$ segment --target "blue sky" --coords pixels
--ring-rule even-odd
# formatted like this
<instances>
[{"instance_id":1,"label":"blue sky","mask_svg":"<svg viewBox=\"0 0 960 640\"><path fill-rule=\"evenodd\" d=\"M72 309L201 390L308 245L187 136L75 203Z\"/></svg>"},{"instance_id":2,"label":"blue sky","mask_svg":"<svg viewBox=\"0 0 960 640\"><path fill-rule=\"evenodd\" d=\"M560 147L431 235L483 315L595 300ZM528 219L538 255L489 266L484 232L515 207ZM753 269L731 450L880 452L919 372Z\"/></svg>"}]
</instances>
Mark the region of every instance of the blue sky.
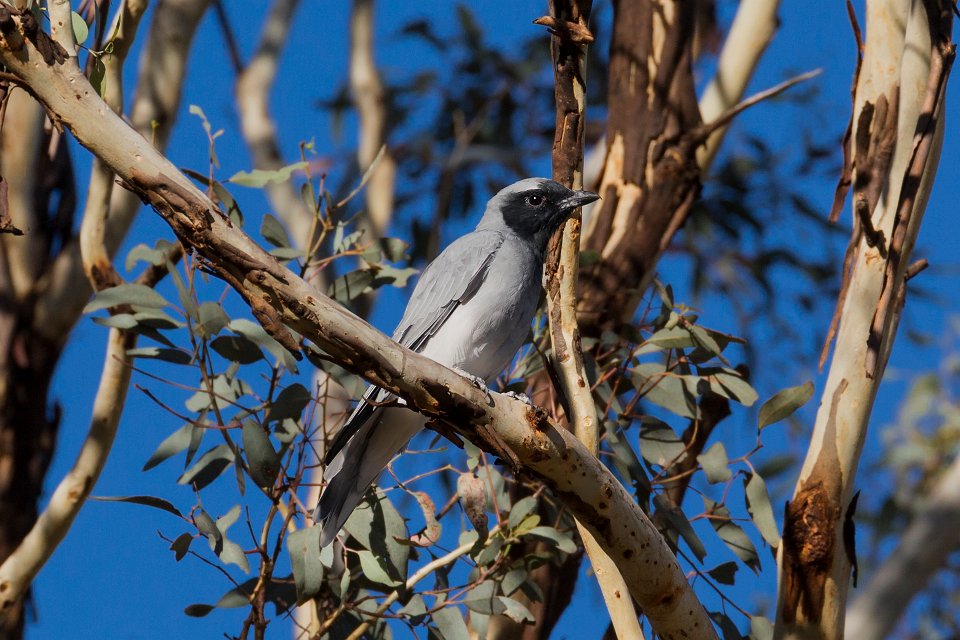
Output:
<instances>
[{"instance_id":1,"label":"blue sky","mask_svg":"<svg viewBox=\"0 0 960 640\"><path fill-rule=\"evenodd\" d=\"M236 610L215 612L200 620L184 617L182 608L195 602L213 602L230 587L220 576L195 562L177 564L156 531L172 537L184 530L177 521L159 512L132 505L90 503L81 511L71 532L34 584L39 620L28 630L31 638L124 638L221 637L222 632L237 633L241 617ZM739 118L731 134L730 149L747 144L746 135L758 135L778 150L798 144L795 136L804 122L838 138L849 116L849 87L854 61L854 46L843 3L786 2L781 11L781 27L750 88L753 93L801 71L820 67L825 72L814 81L822 94L811 108L778 101L758 106ZM331 97L345 79L348 2L303 1L292 38L296 46L285 51L273 101L274 115L283 124L280 144L294 161L298 142L314 138L322 155L333 155L354 145L355 121L347 117L342 140L332 137L330 119L313 105L317 99ZM185 111L190 103L201 106L216 128L226 129L217 144L224 178L250 167L233 108L233 77L222 41L211 14L205 18L195 45L180 118L168 151L176 164L195 168L205 166L205 143L199 121ZM908 302L903 326L939 336L947 318L957 312L956 255L951 244L939 241L954 236L953 207L960 197L957 162L949 150L960 147L960 130L948 118L944 154L916 253L934 266L919 282L940 302ZM173 485L181 469L171 462L145 474L139 470L159 442L179 425L132 389L114 450L94 493L101 495L150 494L165 497L188 509L193 499L187 490ZM57 374L54 390L65 410L56 457L48 475L51 488L69 467L85 432L103 353L105 330L84 318L76 328ZM394 35L401 25L416 17L429 17L442 32L454 23L454 4L434 1L414 3L380 3L377 14L377 60L385 75L402 72L430 51ZM936 348L922 349L900 338L875 410L867 457L876 457L878 428L890 421L911 373L929 369L940 358ZM530 22L546 11L544 2L518 1L506 12L502 3L480 2L472 7L490 42L509 48L541 29ZM579 592L555 637L596 637L605 626L605 618L595 613L602 604L590 577L579 583ZM225 3L245 56L255 47L265 3L247 0ZM737 327L720 296L705 296L700 305L702 321L709 327L736 332ZM813 361L792 368L796 379L761 380L757 384L762 398L808 379L821 382ZM836 176L810 178L808 198L826 215L832 199ZM130 236L138 241L171 236L157 216L145 209ZM388 334L402 310L402 295L388 295L378 307L372 321ZM660 271L684 299L689 267L680 257L667 257ZM806 316L797 308L795 320L811 336L822 336L830 317ZM246 214L256 219L267 207L257 191L237 191ZM766 570L760 582L743 591L744 605L753 605L754 594L774 591L773 571ZM223 513L237 500L228 492L203 495L212 513ZM750 432L753 423L748 411L728 427L739 436ZM74 150L81 185L90 166L84 150ZM771 433L770 452L797 445L796 441ZM288 637L288 629L280 620L271 627L269 637ZM811 425L817 395L803 413L805 425ZM953 81L947 96L948 105L959 97ZM549 172L549 161L544 157L538 173ZM721 14L728 20L732 9L725 4ZM845 211L840 224L849 226L849 211Z\"/></svg>"}]
</instances>

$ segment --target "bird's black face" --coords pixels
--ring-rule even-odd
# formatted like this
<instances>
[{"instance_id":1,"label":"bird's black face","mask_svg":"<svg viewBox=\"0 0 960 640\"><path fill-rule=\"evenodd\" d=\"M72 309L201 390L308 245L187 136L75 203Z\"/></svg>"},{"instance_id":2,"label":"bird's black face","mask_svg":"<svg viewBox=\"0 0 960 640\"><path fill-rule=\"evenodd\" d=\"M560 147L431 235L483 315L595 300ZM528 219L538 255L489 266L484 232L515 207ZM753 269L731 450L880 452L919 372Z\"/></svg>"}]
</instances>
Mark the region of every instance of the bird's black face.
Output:
<instances>
[{"instance_id":1,"label":"bird's black face","mask_svg":"<svg viewBox=\"0 0 960 640\"><path fill-rule=\"evenodd\" d=\"M573 191L552 180L538 179L528 179L512 185L497 195L501 209L504 223L517 235L535 242L539 249L544 250L550 237L575 209L598 199L598 194L585 191Z\"/></svg>"}]
</instances>

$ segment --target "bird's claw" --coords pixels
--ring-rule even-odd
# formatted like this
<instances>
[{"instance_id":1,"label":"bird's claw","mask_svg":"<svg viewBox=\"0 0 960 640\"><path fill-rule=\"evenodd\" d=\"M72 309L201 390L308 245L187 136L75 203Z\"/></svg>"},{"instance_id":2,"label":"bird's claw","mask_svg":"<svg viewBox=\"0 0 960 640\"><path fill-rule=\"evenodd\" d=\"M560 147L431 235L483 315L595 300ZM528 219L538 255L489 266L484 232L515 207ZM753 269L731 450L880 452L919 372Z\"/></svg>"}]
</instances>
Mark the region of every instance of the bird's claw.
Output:
<instances>
[{"instance_id":1,"label":"bird's claw","mask_svg":"<svg viewBox=\"0 0 960 640\"><path fill-rule=\"evenodd\" d=\"M484 379L456 367L452 367L453 371L470 381L476 388L484 392L486 397L486 401L488 404L492 404L492 398L489 387L487 385Z\"/></svg>"},{"instance_id":2,"label":"bird's claw","mask_svg":"<svg viewBox=\"0 0 960 640\"><path fill-rule=\"evenodd\" d=\"M457 367L453 367L452 370L461 376L468 379L473 385L482 390L489 390L484 379L478 376L472 374Z\"/></svg>"},{"instance_id":3,"label":"bird's claw","mask_svg":"<svg viewBox=\"0 0 960 640\"><path fill-rule=\"evenodd\" d=\"M526 394L522 392L508 391L504 395L518 400L528 406L533 406L533 402Z\"/></svg>"}]
</instances>

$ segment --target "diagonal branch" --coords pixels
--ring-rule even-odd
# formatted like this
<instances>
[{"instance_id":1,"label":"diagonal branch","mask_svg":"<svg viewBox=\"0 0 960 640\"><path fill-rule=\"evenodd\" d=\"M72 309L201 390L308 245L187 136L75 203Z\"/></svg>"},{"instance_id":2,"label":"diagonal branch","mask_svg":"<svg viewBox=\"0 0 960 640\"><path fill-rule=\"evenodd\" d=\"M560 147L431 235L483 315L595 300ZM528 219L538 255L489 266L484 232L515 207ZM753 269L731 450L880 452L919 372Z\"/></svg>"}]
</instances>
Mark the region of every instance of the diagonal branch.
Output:
<instances>
[{"instance_id":1,"label":"diagonal branch","mask_svg":"<svg viewBox=\"0 0 960 640\"><path fill-rule=\"evenodd\" d=\"M400 346L316 290L271 257L236 227L173 165L104 104L74 63L44 62L33 41L22 36L19 17L0 9L0 61L34 90L47 107L56 114L82 144L99 157L171 226L180 239L217 275L231 283L248 302L267 330L291 344L288 327L311 341L347 369L400 396L420 412L449 421L476 441L482 436L477 427L487 424L514 453L526 469L543 480L592 534L608 555L623 562L622 572L632 594L648 616L655 631L665 637L716 638L713 625L662 537L615 477L571 434L550 421L543 412L500 394L486 394L448 368ZM493 443L478 441L487 450L493 450Z\"/></svg>"},{"instance_id":2,"label":"diagonal branch","mask_svg":"<svg viewBox=\"0 0 960 640\"><path fill-rule=\"evenodd\" d=\"M596 457L599 449L597 410L592 397L592 386L585 371L576 311L576 300L582 219L578 210L551 241L546 267L547 304L554 360L569 407L568 420L573 431L582 444ZM592 0L555 1L550 2L551 15L548 22L553 25L567 25L565 29L553 29L551 43L555 81L556 121L552 158L554 179L571 189L583 188L583 145L586 115L586 43L593 39L575 38L572 33L590 34L588 27ZM634 640L643 637L636 610L616 564L603 550L579 520L577 526L598 582L617 636L622 640Z\"/></svg>"}]
</instances>

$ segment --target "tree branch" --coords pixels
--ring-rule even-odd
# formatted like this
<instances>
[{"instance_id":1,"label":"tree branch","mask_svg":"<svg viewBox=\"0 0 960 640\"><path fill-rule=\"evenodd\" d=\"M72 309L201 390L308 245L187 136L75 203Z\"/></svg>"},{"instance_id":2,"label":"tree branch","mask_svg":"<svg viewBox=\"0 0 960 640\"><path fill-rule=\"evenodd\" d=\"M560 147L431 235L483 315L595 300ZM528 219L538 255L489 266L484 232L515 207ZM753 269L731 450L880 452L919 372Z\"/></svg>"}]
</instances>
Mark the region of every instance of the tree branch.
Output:
<instances>
[{"instance_id":1,"label":"tree branch","mask_svg":"<svg viewBox=\"0 0 960 640\"><path fill-rule=\"evenodd\" d=\"M252 307L254 314L270 333L295 349L286 326L313 342L343 367L398 395L422 413L449 421L478 441L483 433L475 427L487 424L533 474L541 478L588 529L610 556L618 559L631 592L650 619L655 631L663 636L716 637L713 626L666 543L615 477L571 434L552 423L543 412L500 394L486 394L452 371L423 356L403 348L314 289L266 253L228 219L162 155L105 105L73 62L46 63L32 40L21 37L20 18L0 9L0 61L25 82L89 150L106 162L122 180L167 221L178 236L215 274L231 283ZM495 449L492 442L477 442L488 451Z\"/></svg>"},{"instance_id":2,"label":"tree branch","mask_svg":"<svg viewBox=\"0 0 960 640\"><path fill-rule=\"evenodd\" d=\"M582 218L578 209L551 241L545 268L549 324L554 364L559 370L559 378L569 405L569 423L577 438L595 457L599 451L598 417L592 394L592 386L586 375L576 312L576 303ZM592 1L588 0L551 0L550 5L551 14L548 21L538 20L537 24L564 25L564 29L552 29L551 46L555 79L556 121L552 158L554 179L572 189L583 188L583 148L586 102L586 45L592 38L573 38L574 33L589 33L588 26ZM627 587L615 563L603 550L579 519L577 526L598 582L614 628L620 640L633 640L644 637Z\"/></svg>"},{"instance_id":3,"label":"tree branch","mask_svg":"<svg viewBox=\"0 0 960 640\"><path fill-rule=\"evenodd\" d=\"M943 89L955 51L950 39L952 19L950 2L889 3L878 0L868 2L864 53L855 93L852 137L855 202L867 201L871 227L882 235L855 234L836 338L836 345L809 447L793 498L787 506L779 558L781 566L778 605L777 637L842 638L852 552L844 545L847 513L872 408L896 333L906 295L906 270L936 170L943 133ZM889 244L876 246L882 236ZM896 117L882 115L892 110ZM853 224L863 224L857 215Z\"/></svg>"},{"instance_id":4,"label":"tree branch","mask_svg":"<svg viewBox=\"0 0 960 640\"><path fill-rule=\"evenodd\" d=\"M777 16L780 0L742 0L739 4L719 58L716 72L699 100L699 107L704 122L711 122L740 102L759 61L773 37L778 25ZM697 162L703 173L707 172L721 145L727 129L726 125L712 132L704 145L697 151Z\"/></svg>"},{"instance_id":5,"label":"tree branch","mask_svg":"<svg viewBox=\"0 0 960 640\"><path fill-rule=\"evenodd\" d=\"M146 43L141 58L136 91L129 113L129 119L135 129L160 149L165 148L179 108L183 79L194 33L211 0L161 0L156 7ZM79 317L92 289L83 271L78 241L70 242L34 285L34 292L37 300L34 318L38 332L56 344L61 344ZM115 256L141 204L137 196L114 184L109 206L110 222L105 231L104 242L110 256Z\"/></svg>"},{"instance_id":6,"label":"tree branch","mask_svg":"<svg viewBox=\"0 0 960 640\"><path fill-rule=\"evenodd\" d=\"M89 432L71 469L58 485L44 511L16 549L0 566L0 625L26 592L32 581L65 536L100 475L114 440L129 384L132 369L127 361L126 352L137 342L135 333L112 329L109 334L105 360L98 389L95 397Z\"/></svg>"}]
</instances>

